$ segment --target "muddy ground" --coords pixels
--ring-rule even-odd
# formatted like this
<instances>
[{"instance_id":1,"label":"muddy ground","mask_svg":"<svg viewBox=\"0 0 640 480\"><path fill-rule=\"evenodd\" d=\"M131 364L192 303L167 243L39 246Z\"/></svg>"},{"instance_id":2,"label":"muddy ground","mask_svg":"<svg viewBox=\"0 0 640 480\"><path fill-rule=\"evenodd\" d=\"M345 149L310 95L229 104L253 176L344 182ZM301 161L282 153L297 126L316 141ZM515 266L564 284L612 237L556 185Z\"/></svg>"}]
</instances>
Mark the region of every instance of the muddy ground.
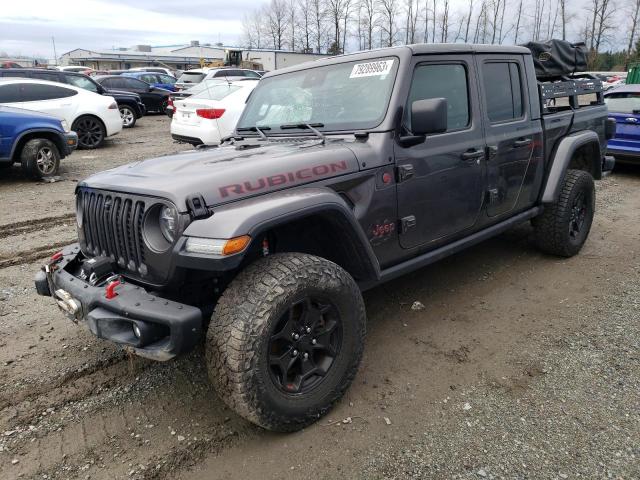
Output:
<instances>
[{"instance_id":1,"label":"muddy ground","mask_svg":"<svg viewBox=\"0 0 640 480\"><path fill-rule=\"evenodd\" d=\"M160 479L339 478L640 478L640 168L626 168L598 183L598 210L590 237L581 254L569 260L546 256L533 249L527 224L499 237L365 294L369 324L366 351L359 374L346 396L328 416L303 432L287 435L268 433L245 422L224 407L208 384L201 349L165 365L131 357L68 321L48 299L36 296L31 280L45 256L74 239L73 190L76 182L92 172L156 155L187 149L170 141L167 118L149 115L96 151L79 151L63 161L60 182L30 183L17 168L0 178L0 478ZM425 310L410 310L413 301L423 302Z\"/></svg>"}]
</instances>

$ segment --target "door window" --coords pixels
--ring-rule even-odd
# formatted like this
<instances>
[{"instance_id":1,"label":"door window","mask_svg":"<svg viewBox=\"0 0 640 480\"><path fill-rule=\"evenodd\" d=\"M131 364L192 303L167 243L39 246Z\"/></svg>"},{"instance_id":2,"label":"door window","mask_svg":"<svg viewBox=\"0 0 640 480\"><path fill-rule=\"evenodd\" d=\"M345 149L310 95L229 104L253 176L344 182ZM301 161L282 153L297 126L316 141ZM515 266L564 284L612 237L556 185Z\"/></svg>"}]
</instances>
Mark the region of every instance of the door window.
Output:
<instances>
[{"instance_id":1,"label":"door window","mask_svg":"<svg viewBox=\"0 0 640 480\"><path fill-rule=\"evenodd\" d=\"M489 62L482 65L482 71L487 109L487 116L492 123L513 120L523 117L523 97L519 65L513 62Z\"/></svg>"},{"instance_id":2,"label":"door window","mask_svg":"<svg viewBox=\"0 0 640 480\"><path fill-rule=\"evenodd\" d=\"M261 78L259 74L253 71L249 70L243 70L242 73L243 73L245 77L253 78L257 78L257 79Z\"/></svg>"},{"instance_id":3,"label":"door window","mask_svg":"<svg viewBox=\"0 0 640 480\"><path fill-rule=\"evenodd\" d=\"M139 80L130 78L123 78L123 80L125 84L125 88L133 89L138 90L145 90L147 89L149 85Z\"/></svg>"},{"instance_id":4,"label":"door window","mask_svg":"<svg viewBox=\"0 0 640 480\"><path fill-rule=\"evenodd\" d=\"M459 130L468 126L470 122L470 113L468 97L468 87L467 70L463 64L421 64L415 69L404 117L404 125L411 132L410 107L414 101L435 98L445 98L447 102L448 131Z\"/></svg>"},{"instance_id":5,"label":"door window","mask_svg":"<svg viewBox=\"0 0 640 480\"><path fill-rule=\"evenodd\" d=\"M15 83L10 84L0 85L0 103L11 103L22 102L23 100L21 92L21 84Z\"/></svg>"},{"instance_id":6,"label":"door window","mask_svg":"<svg viewBox=\"0 0 640 480\"><path fill-rule=\"evenodd\" d=\"M174 84L176 81L176 79L168 75L162 74L158 74L158 76L163 84Z\"/></svg>"},{"instance_id":7,"label":"door window","mask_svg":"<svg viewBox=\"0 0 640 480\"><path fill-rule=\"evenodd\" d=\"M155 75L151 74L140 75L140 79L146 82L151 84L155 83L159 83L158 82Z\"/></svg>"},{"instance_id":8,"label":"door window","mask_svg":"<svg viewBox=\"0 0 640 480\"><path fill-rule=\"evenodd\" d=\"M50 85L38 84L35 83L31 84L22 84L23 90L23 102L35 101L39 101L64 98L70 97L76 95L77 91L66 88Z\"/></svg>"}]
</instances>

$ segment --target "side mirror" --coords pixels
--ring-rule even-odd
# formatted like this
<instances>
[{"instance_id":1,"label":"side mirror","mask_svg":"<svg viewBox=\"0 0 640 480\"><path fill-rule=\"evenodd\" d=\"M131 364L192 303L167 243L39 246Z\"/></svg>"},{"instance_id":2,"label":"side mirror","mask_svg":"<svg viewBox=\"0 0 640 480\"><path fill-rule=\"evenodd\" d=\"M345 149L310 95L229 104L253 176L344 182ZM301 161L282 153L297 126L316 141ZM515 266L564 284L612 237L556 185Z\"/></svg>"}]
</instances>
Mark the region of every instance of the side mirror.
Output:
<instances>
[{"instance_id":1,"label":"side mirror","mask_svg":"<svg viewBox=\"0 0 640 480\"><path fill-rule=\"evenodd\" d=\"M156 88L151 85L149 85L147 89L148 92L153 92L155 89Z\"/></svg>"},{"instance_id":2,"label":"side mirror","mask_svg":"<svg viewBox=\"0 0 640 480\"><path fill-rule=\"evenodd\" d=\"M411 106L411 130L414 135L422 135L447 132L447 100L444 98L433 98L414 101Z\"/></svg>"}]
</instances>

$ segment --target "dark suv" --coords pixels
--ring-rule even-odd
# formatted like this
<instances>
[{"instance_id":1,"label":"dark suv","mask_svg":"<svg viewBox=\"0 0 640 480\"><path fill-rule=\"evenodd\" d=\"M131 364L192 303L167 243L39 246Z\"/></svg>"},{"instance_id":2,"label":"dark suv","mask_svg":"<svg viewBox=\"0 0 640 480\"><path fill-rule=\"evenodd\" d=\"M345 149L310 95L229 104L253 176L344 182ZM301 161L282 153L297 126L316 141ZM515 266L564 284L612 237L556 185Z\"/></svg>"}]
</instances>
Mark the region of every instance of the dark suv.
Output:
<instances>
[{"instance_id":1,"label":"dark suv","mask_svg":"<svg viewBox=\"0 0 640 480\"><path fill-rule=\"evenodd\" d=\"M145 114L146 110L145 106L140 97L134 93L112 89L105 88L92 78L82 73L44 69L13 68L15 69L0 70L0 77L12 77L31 78L69 84L96 93L113 97L118 105L123 122L123 127L128 128L134 127L137 119L141 118Z\"/></svg>"},{"instance_id":2,"label":"dark suv","mask_svg":"<svg viewBox=\"0 0 640 480\"><path fill-rule=\"evenodd\" d=\"M524 222L532 222L534 241L544 253L564 257L576 255L587 240L595 210L595 181L614 166L605 154L606 139L613 134L599 79L562 75L538 82L531 51L522 47L456 44L400 46L322 59L266 74L248 99L233 135L220 146L147 160L101 172L77 184L76 195L78 242L57 253L35 278L39 293L53 296L65 313L99 337L123 345L130 353L165 361L204 342L209 376L221 398L240 415L266 428L288 432L305 427L327 413L353 380L365 347L366 313L361 291L425 266Z\"/></svg>"}]
</instances>

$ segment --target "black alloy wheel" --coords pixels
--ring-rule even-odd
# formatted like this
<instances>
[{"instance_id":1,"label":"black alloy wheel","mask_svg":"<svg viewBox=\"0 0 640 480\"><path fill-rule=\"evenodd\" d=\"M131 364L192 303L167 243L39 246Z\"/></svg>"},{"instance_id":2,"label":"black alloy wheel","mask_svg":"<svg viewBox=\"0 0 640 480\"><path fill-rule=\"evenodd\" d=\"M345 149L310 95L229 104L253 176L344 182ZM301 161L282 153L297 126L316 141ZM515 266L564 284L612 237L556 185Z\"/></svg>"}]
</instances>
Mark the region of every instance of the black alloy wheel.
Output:
<instances>
[{"instance_id":1,"label":"black alloy wheel","mask_svg":"<svg viewBox=\"0 0 640 480\"><path fill-rule=\"evenodd\" d=\"M85 149L94 149L100 146L103 142L106 134L105 129L100 120L94 117L88 116L84 116L75 121L72 128L78 135L78 146Z\"/></svg>"},{"instance_id":2,"label":"black alloy wheel","mask_svg":"<svg viewBox=\"0 0 640 480\"><path fill-rule=\"evenodd\" d=\"M340 350L342 339L342 322L336 307L328 301L310 297L306 297L293 304L283 315L275 327L270 338L268 348L271 379L280 390L289 394L306 394L319 385L331 368Z\"/></svg>"}]
</instances>

